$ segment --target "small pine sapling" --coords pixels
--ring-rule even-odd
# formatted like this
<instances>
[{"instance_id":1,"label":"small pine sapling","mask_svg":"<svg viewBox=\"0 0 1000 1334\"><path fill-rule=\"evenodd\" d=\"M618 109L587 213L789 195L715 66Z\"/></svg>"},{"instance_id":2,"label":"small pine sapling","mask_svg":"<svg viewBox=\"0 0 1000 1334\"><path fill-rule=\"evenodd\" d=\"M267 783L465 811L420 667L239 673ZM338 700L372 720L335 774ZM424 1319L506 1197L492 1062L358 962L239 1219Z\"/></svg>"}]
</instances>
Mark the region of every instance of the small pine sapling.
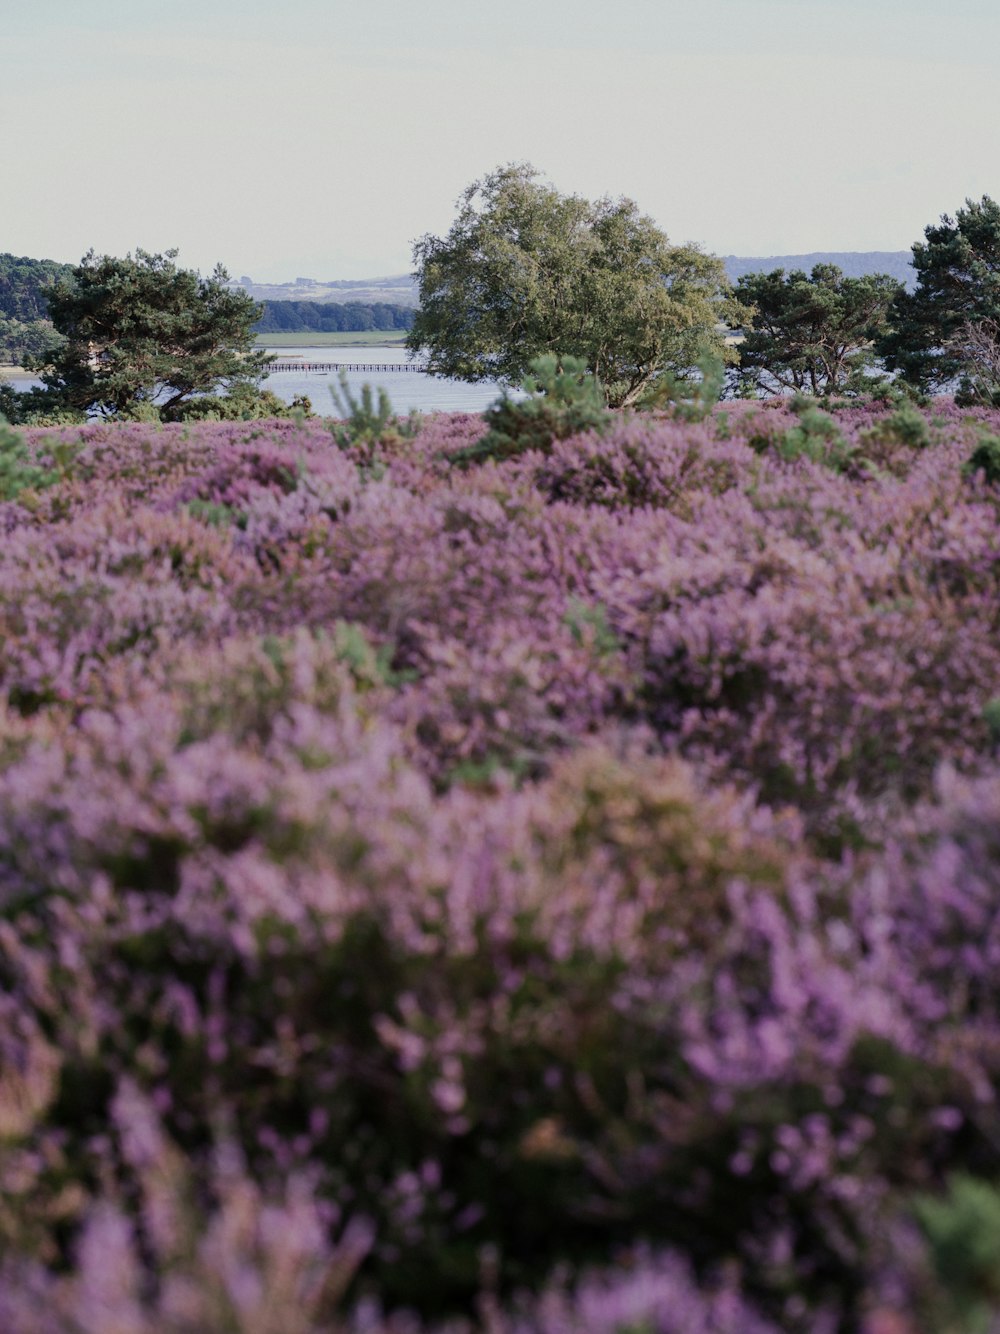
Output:
<instances>
[{"instance_id":1,"label":"small pine sapling","mask_svg":"<svg viewBox=\"0 0 1000 1334\"><path fill-rule=\"evenodd\" d=\"M360 449L366 454L369 462L374 462L377 444L398 444L401 440L413 438L420 429L421 421L419 413L412 412L402 421L395 415L388 392L380 386L374 394L371 384L364 383L359 398L351 392L346 371L341 370L339 377L339 390L331 383L330 393L339 418L327 422L331 437L336 445L343 450Z\"/></svg>"},{"instance_id":2,"label":"small pine sapling","mask_svg":"<svg viewBox=\"0 0 1000 1334\"><path fill-rule=\"evenodd\" d=\"M502 460L534 450L548 454L554 441L589 432L605 433L613 419L606 407L600 383L581 358L547 354L533 360L522 384L524 398L514 398L505 390L499 399L485 411L484 418L490 429L482 439L451 456L451 463L463 467L489 459Z\"/></svg>"}]
</instances>

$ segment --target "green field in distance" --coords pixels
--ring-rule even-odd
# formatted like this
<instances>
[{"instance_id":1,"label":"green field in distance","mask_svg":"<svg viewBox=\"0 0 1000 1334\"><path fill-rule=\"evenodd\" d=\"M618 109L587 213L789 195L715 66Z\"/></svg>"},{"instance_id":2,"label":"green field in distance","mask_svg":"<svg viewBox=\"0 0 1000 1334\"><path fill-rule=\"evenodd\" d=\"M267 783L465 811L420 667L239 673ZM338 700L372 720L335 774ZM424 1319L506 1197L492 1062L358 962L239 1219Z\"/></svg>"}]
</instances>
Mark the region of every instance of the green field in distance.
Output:
<instances>
[{"instance_id":1,"label":"green field in distance","mask_svg":"<svg viewBox=\"0 0 1000 1334\"><path fill-rule=\"evenodd\" d=\"M260 334L256 339L257 346L271 348L355 346L402 346L406 336L404 331L385 331L374 330L358 332L330 332L308 331Z\"/></svg>"}]
</instances>

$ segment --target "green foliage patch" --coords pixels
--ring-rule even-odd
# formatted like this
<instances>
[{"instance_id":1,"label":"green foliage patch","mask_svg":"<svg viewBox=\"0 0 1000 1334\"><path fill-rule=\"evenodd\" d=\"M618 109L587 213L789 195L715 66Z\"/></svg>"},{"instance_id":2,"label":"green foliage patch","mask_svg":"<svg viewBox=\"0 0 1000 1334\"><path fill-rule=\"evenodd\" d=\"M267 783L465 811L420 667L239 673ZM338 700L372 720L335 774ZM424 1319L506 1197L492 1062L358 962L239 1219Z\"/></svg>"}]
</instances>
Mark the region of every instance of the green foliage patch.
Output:
<instances>
[{"instance_id":1,"label":"green foliage patch","mask_svg":"<svg viewBox=\"0 0 1000 1334\"><path fill-rule=\"evenodd\" d=\"M855 454L855 449L844 437L833 417L819 408L815 401L805 396L796 396L792 405L799 418L798 425L786 431L779 445L780 455L789 462L803 457L830 467L835 473L844 471Z\"/></svg>"},{"instance_id":2,"label":"green foliage patch","mask_svg":"<svg viewBox=\"0 0 1000 1334\"><path fill-rule=\"evenodd\" d=\"M59 443L50 446L52 462L48 465L37 462L37 452L30 449L23 437L0 417L0 501L28 501L33 494L57 484L64 479L76 450L71 446Z\"/></svg>"},{"instance_id":3,"label":"green foliage patch","mask_svg":"<svg viewBox=\"0 0 1000 1334\"><path fill-rule=\"evenodd\" d=\"M554 441L590 432L605 433L614 419L605 407L601 386L582 358L547 354L533 359L521 385L526 397L516 400L506 391L483 415L490 429L482 439L452 455L451 462L460 468L491 459L501 460L531 451L549 452Z\"/></svg>"},{"instance_id":4,"label":"green foliage patch","mask_svg":"<svg viewBox=\"0 0 1000 1334\"><path fill-rule=\"evenodd\" d=\"M342 369L339 375L339 391L332 383L329 390L340 419L327 422L332 441L342 450L360 450L370 456L369 462L374 462L376 449L379 444L396 444L405 439L412 439L420 429L420 413L412 412L402 420L395 414L390 397L384 388L378 387L376 392L368 382L363 385L358 397L350 389L347 372Z\"/></svg>"},{"instance_id":5,"label":"green foliage patch","mask_svg":"<svg viewBox=\"0 0 1000 1334\"><path fill-rule=\"evenodd\" d=\"M985 433L971 453L965 465L966 475L973 476L981 472L986 483L992 486L1000 482L1000 437Z\"/></svg>"}]
</instances>

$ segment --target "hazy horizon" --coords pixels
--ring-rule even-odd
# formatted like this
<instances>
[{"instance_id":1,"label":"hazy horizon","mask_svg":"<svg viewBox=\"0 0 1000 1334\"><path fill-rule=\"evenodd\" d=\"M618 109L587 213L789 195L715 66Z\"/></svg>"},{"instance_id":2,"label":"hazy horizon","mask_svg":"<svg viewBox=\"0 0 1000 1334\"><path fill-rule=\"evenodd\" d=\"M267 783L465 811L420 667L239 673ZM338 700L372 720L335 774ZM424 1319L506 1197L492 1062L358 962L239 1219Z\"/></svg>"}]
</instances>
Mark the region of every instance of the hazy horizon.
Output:
<instances>
[{"instance_id":1,"label":"hazy horizon","mask_svg":"<svg viewBox=\"0 0 1000 1334\"><path fill-rule=\"evenodd\" d=\"M622 0L612 9L596 0L509 0L502 13L451 0L426 0L419 8L358 6L345 0L288 0L279 14L267 0L175 0L168 12L143 0L50 0L43 6L10 8L0 34L6 74L0 104L7 130L0 153L9 187L0 249L75 263L88 248L113 254L178 247L182 264L206 271L218 262L263 284L302 275L353 279L409 273L414 239L448 230L460 191L503 161L531 161L561 192L632 197L677 242L695 241L718 255L759 256L907 250L939 216L1000 187L1000 159L993 132L1000 96L991 68L1000 37L1000 13L986 0L958 0L946 11L927 0Z\"/></svg>"},{"instance_id":2,"label":"hazy horizon","mask_svg":"<svg viewBox=\"0 0 1000 1334\"><path fill-rule=\"evenodd\" d=\"M258 280L254 274L231 274L231 278L237 282L249 278L254 287L296 286L304 281L317 283L320 287L344 284L358 285L397 281L404 278L413 279L412 269L395 273L371 274L352 279L326 274L303 274L291 277ZM727 254L719 257L726 261L735 261L742 265L754 261L809 261L832 256L845 258L878 255L897 260L910 255L910 249L892 251L882 250L855 251L827 250L804 252L794 254L748 255ZM344 289L350 292L350 286Z\"/></svg>"}]
</instances>

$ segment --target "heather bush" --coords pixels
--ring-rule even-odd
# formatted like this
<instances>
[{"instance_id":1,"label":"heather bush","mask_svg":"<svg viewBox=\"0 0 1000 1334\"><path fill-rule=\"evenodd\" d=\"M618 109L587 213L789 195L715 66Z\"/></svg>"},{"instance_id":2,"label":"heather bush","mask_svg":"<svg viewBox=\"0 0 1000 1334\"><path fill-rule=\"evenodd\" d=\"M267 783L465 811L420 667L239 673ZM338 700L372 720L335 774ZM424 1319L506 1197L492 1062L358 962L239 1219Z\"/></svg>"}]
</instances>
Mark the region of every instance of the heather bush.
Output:
<instances>
[{"instance_id":1,"label":"heather bush","mask_svg":"<svg viewBox=\"0 0 1000 1334\"><path fill-rule=\"evenodd\" d=\"M633 419L457 471L447 460L483 440L482 419L430 417L415 435L331 447L328 426L314 419L70 427L17 433L18 462L52 475L0 503L0 1323L14 1334L109 1330L367 1331L781 1331L835 1334L997 1319L990 1239L1000 1061L1000 781L996 773L1000 654L996 496L966 476L969 456L1000 415L937 401L923 431L893 405L852 404L816 430L787 403L728 405L726 422ZM940 1258L975 1234L985 1247L948 1276Z\"/></svg>"},{"instance_id":2,"label":"heather bush","mask_svg":"<svg viewBox=\"0 0 1000 1334\"><path fill-rule=\"evenodd\" d=\"M541 1277L561 1254L588 1253L607 1228L586 1220L587 1201L606 1189L577 1166L592 1123L594 1097L618 1101L652 1034L605 1007L625 964L658 959L658 970L694 931L680 885L705 886L699 928L709 908L725 917L726 875L775 880L785 855L766 829L744 834L726 797L703 806L686 776L654 763L604 779L608 760L598 752L561 778L554 797L490 799L461 793L438 811L387 736L358 730L346 671L336 712L319 713L300 701L268 725L234 726L222 747L213 709L200 700L169 723L165 705L117 711L123 730L94 715L56 768L54 752L27 757L6 776L35 797L15 812L12 786L0 794L4 834L3 893L10 925L3 962L62 1052L61 1092L48 1117L68 1137L62 1176L85 1185L116 1081L132 1075L159 1099L172 1132L193 1149L228 1108L258 1169L283 1170L308 1149L328 1199L350 1200L381 1223L370 1262L385 1294L432 1304L474 1289L477 1245L487 1237L502 1245L509 1278ZM600 807L636 800L687 837L662 868L676 884L678 916L661 875L648 878L623 850L617 874L605 862ZM75 973L52 978L53 995L33 995L29 976L73 939L79 956ZM580 766L588 789L562 873L544 851L559 844ZM90 815L67 846L56 814L85 793ZM437 911L427 893L442 863L451 866ZM242 672L244 685L276 701L266 674ZM405 1213L403 1177L415 1172L422 1185ZM139 1052L173 1053L145 1072ZM573 1227L564 1212L577 1196L584 1217ZM342 1161L336 1145L355 1144L361 1157ZM312 644L299 645L297 664L317 659ZM503 851L503 840L520 830L518 855ZM534 1194L549 1179L553 1193L547 1207ZM620 817L615 837L628 845L628 821ZM286 1071L277 1084L268 1073L276 1059ZM718 829L703 849L700 831Z\"/></svg>"},{"instance_id":3,"label":"heather bush","mask_svg":"<svg viewBox=\"0 0 1000 1334\"><path fill-rule=\"evenodd\" d=\"M743 444L731 446L715 438L710 431L656 424L641 418L617 422L605 435L556 442L535 472L536 485L549 499L613 509L664 508L690 512L690 494L699 492L718 493L746 479L753 462Z\"/></svg>"},{"instance_id":4,"label":"heather bush","mask_svg":"<svg viewBox=\"0 0 1000 1334\"><path fill-rule=\"evenodd\" d=\"M184 1153L164 1135L156 1109L131 1081L124 1081L111 1103L111 1137L131 1176L131 1194L109 1180L100 1194L89 1200L75 1247L74 1270L56 1275L33 1257L20 1257L0 1268L0 1320L7 1334L101 1334L120 1329L133 1334L201 1334L215 1330L254 1334L314 1334L334 1328L330 1320L371 1241L370 1228L358 1218L340 1227L330 1208L316 1200L306 1176L294 1174L265 1194L248 1172L239 1147L226 1138L214 1145L206 1174L196 1182Z\"/></svg>"}]
</instances>

